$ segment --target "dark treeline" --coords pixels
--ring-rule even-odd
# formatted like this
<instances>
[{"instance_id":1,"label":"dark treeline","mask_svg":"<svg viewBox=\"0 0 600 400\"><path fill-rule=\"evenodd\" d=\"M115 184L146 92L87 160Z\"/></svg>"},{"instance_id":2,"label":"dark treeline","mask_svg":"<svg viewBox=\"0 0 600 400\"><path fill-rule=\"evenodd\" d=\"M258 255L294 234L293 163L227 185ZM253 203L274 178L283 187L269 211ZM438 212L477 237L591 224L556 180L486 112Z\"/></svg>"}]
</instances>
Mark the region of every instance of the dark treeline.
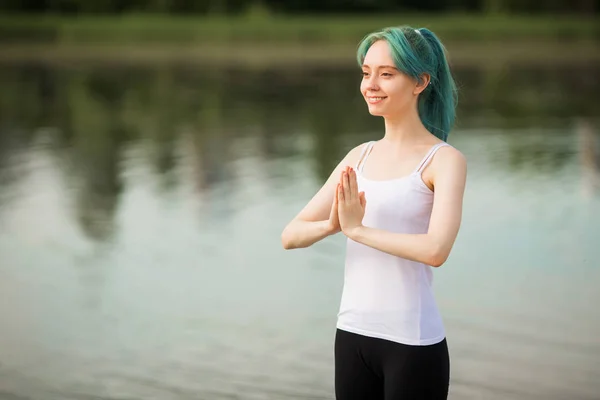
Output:
<instances>
[{"instance_id":1,"label":"dark treeline","mask_svg":"<svg viewBox=\"0 0 600 400\"><path fill-rule=\"evenodd\" d=\"M451 12L498 13L557 14L596 14L600 8L600 0L448 0L444 1L436 0L288 0L284 1L276 0L0 0L0 11L26 13L64 13L71 14L104 13L112 14L138 12L182 14L187 13L200 14L238 14L258 9L269 12L289 14L320 13L356 13L409 12Z\"/></svg>"}]
</instances>

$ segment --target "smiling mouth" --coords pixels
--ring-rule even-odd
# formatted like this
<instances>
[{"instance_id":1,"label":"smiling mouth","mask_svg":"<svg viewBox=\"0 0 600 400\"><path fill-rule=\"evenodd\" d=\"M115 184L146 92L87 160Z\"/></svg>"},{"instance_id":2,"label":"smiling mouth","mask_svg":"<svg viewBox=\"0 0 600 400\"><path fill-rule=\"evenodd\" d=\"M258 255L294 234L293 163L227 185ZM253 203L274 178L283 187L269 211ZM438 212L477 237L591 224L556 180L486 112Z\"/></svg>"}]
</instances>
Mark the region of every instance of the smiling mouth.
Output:
<instances>
[{"instance_id":1,"label":"smiling mouth","mask_svg":"<svg viewBox=\"0 0 600 400\"><path fill-rule=\"evenodd\" d=\"M386 96L379 96L381 97L373 96L369 96L371 97L367 97L367 100L370 104L374 104L378 103L388 97Z\"/></svg>"}]
</instances>

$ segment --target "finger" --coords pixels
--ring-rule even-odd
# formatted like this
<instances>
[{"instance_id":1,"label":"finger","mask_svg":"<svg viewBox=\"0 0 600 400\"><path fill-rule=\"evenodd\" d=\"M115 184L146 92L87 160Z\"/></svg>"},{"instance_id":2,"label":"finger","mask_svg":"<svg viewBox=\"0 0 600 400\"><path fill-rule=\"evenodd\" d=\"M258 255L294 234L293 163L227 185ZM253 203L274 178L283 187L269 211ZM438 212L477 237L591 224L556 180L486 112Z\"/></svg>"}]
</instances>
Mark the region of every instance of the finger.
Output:
<instances>
[{"instance_id":1,"label":"finger","mask_svg":"<svg viewBox=\"0 0 600 400\"><path fill-rule=\"evenodd\" d=\"M331 220L335 214L336 213L337 201L337 185L334 191L334 194L330 211L330 214L329 219Z\"/></svg>"},{"instance_id":2,"label":"finger","mask_svg":"<svg viewBox=\"0 0 600 400\"><path fill-rule=\"evenodd\" d=\"M351 195L349 180L349 177L347 172L345 172L344 174L343 183L343 187L344 199L347 203L348 202L352 200Z\"/></svg>"},{"instance_id":3,"label":"finger","mask_svg":"<svg viewBox=\"0 0 600 400\"><path fill-rule=\"evenodd\" d=\"M356 172L352 169L351 168L350 179L350 186L352 194L352 198L354 199L358 199L359 197L357 180L356 176Z\"/></svg>"},{"instance_id":4,"label":"finger","mask_svg":"<svg viewBox=\"0 0 600 400\"><path fill-rule=\"evenodd\" d=\"M353 200L352 199L352 193L350 189L350 176L347 172L344 175L344 201L345 199L347 204L348 203Z\"/></svg>"},{"instance_id":5,"label":"finger","mask_svg":"<svg viewBox=\"0 0 600 400\"><path fill-rule=\"evenodd\" d=\"M342 202L344 201L344 197L343 186L342 184L338 184L337 188L337 192L338 202Z\"/></svg>"},{"instance_id":6,"label":"finger","mask_svg":"<svg viewBox=\"0 0 600 400\"><path fill-rule=\"evenodd\" d=\"M351 179L350 177L351 171L349 168L348 171L346 173L344 182L345 184L345 189L346 199L349 201L351 201L353 197L353 192L352 194L350 183Z\"/></svg>"}]
</instances>

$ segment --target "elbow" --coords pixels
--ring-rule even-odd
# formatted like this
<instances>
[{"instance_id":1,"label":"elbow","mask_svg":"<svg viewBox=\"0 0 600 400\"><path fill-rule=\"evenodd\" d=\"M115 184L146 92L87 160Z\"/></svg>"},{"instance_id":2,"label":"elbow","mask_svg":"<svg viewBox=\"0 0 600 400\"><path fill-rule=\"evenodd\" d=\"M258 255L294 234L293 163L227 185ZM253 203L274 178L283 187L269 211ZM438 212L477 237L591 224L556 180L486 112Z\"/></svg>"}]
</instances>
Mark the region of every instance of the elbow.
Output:
<instances>
[{"instance_id":1,"label":"elbow","mask_svg":"<svg viewBox=\"0 0 600 400\"><path fill-rule=\"evenodd\" d=\"M429 264L431 266L437 268L441 267L445 262L446 260L447 259L441 256L440 257L436 257L432 258Z\"/></svg>"},{"instance_id":2,"label":"elbow","mask_svg":"<svg viewBox=\"0 0 600 400\"><path fill-rule=\"evenodd\" d=\"M287 236L285 235L285 231L281 236L281 241L283 249L288 250L292 249L293 247L291 242Z\"/></svg>"},{"instance_id":3,"label":"elbow","mask_svg":"<svg viewBox=\"0 0 600 400\"><path fill-rule=\"evenodd\" d=\"M448 259L449 253L448 251L444 249L440 246L433 246L433 250L428 257L427 264L433 267L438 268L442 266L446 261Z\"/></svg>"},{"instance_id":4,"label":"elbow","mask_svg":"<svg viewBox=\"0 0 600 400\"><path fill-rule=\"evenodd\" d=\"M283 249L288 250L293 249L295 248L289 239L285 238L282 234L282 238L281 240Z\"/></svg>"},{"instance_id":5,"label":"elbow","mask_svg":"<svg viewBox=\"0 0 600 400\"><path fill-rule=\"evenodd\" d=\"M296 247L289 232L288 231L288 227L286 227L283 231L281 235L281 239L282 247L286 250L288 250L296 248Z\"/></svg>"}]
</instances>

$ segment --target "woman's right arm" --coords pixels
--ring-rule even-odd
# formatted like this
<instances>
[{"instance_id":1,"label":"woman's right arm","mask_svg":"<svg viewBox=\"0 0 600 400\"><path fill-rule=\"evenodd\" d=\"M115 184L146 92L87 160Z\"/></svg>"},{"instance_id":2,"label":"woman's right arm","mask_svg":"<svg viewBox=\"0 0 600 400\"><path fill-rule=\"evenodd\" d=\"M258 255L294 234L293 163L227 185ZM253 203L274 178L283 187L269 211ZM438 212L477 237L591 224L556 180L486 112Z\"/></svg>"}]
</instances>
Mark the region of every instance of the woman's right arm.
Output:
<instances>
[{"instance_id":1,"label":"woman's right arm","mask_svg":"<svg viewBox=\"0 0 600 400\"><path fill-rule=\"evenodd\" d=\"M347 166L353 166L357 163L364 145L360 145L349 151L342 161L338 164L322 187L299 213L284 229L281 236L282 244L285 249L306 248L323 239L340 231L339 224L337 217L337 210L333 209L337 184L339 181L341 173Z\"/></svg>"}]
</instances>

